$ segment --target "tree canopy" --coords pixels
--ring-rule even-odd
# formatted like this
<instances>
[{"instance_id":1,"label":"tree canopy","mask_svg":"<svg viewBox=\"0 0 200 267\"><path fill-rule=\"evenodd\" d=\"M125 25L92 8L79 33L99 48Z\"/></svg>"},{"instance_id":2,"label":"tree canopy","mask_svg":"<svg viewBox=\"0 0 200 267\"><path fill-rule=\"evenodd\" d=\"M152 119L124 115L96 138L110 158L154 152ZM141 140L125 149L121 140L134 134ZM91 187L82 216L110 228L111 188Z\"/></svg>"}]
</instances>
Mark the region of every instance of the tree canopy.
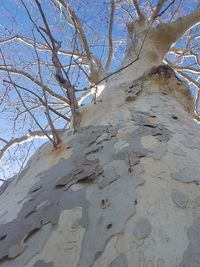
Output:
<instances>
[{"instance_id":1,"label":"tree canopy","mask_svg":"<svg viewBox=\"0 0 200 267\"><path fill-rule=\"evenodd\" d=\"M108 80L122 70L127 69L137 62L151 39L160 51L160 59L156 62L170 65L181 79L185 79L189 83L196 105L194 112L198 118L200 96L199 92L200 54L200 14L199 1L192 0L190 4L183 0L115 0L100 1L92 0L78 0L74 1L62 0L8 0L1 4L0 41L0 71L2 80L0 101L1 107L0 153L1 163L0 168L2 180L20 170L31 154L46 140L50 140L55 150L60 143L60 136L65 129L72 128L76 132L81 124L80 107L92 102L98 104L98 96ZM152 53L151 62L155 62L156 54Z\"/></svg>"}]
</instances>

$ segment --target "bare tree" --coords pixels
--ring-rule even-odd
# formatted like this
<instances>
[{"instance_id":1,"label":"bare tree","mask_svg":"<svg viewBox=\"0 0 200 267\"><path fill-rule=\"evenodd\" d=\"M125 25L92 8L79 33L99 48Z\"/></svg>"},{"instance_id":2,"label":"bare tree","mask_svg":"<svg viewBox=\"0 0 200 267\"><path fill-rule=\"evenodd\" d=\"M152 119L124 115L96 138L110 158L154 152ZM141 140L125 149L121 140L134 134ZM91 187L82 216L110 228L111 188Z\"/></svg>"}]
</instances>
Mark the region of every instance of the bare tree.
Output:
<instances>
[{"instance_id":1,"label":"bare tree","mask_svg":"<svg viewBox=\"0 0 200 267\"><path fill-rule=\"evenodd\" d=\"M0 71L3 82L1 98L1 121L0 153L2 174L0 192L0 267L69 267L133 267L200 267L200 261L200 167L199 102L200 8L199 1L171 0L74 0L16 0L14 1L2 1L3 17L0 27L0 54L1 60ZM7 180L8 174L7 168L16 170L16 163L20 172L11 179Z\"/></svg>"}]
</instances>

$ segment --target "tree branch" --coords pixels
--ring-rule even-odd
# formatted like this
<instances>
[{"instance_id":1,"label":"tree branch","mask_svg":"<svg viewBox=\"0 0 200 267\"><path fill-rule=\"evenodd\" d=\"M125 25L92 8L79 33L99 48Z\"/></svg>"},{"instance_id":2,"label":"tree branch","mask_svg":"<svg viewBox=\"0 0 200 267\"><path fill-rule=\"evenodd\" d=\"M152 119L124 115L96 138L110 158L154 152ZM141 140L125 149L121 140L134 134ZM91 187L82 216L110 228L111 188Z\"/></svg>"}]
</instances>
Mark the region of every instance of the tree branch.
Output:
<instances>
[{"instance_id":1,"label":"tree branch","mask_svg":"<svg viewBox=\"0 0 200 267\"><path fill-rule=\"evenodd\" d=\"M172 0L162 12L158 13L156 17L153 18L160 17L171 7L169 6L172 6L174 4L175 0ZM172 17L173 17L173 16L172 15ZM172 18L171 17L171 19L172 19Z\"/></svg>"},{"instance_id":2,"label":"tree branch","mask_svg":"<svg viewBox=\"0 0 200 267\"><path fill-rule=\"evenodd\" d=\"M62 66L61 62L60 62L57 54L61 46L61 43L56 40L52 35L46 19L46 17L41 6L40 1L36 0L35 1L37 5L43 21L45 26L45 29L41 28L49 38L51 42L52 46L52 61L54 65L56 72L55 77L60 86L66 90L67 95L69 102L69 103L73 118L73 126L75 132L79 126L80 122L78 116L78 103L76 99L74 87L71 84L69 80L67 72L66 73L64 69ZM63 73L64 71L66 78L64 78Z\"/></svg>"},{"instance_id":3,"label":"tree branch","mask_svg":"<svg viewBox=\"0 0 200 267\"><path fill-rule=\"evenodd\" d=\"M12 41L17 41L26 45L34 48L34 47L39 51L46 51L51 52L51 49L46 45L42 43L36 42L35 42L31 39L21 36L17 34L12 36L11 36L7 38L0 40L0 44L4 44L8 43ZM60 49L58 52L58 54L68 56L72 56L77 59L81 57L81 54L76 51L67 51Z\"/></svg>"},{"instance_id":4,"label":"tree branch","mask_svg":"<svg viewBox=\"0 0 200 267\"><path fill-rule=\"evenodd\" d=\"M86 56L87 62L89 66L90 73L89 78L91 83L96 83L100 76L101 76L102 72L103 69L100 61L95 57L94 56L92 52L90 51L86 36L81 22L76 14L72 8L62 0L57 0L57 2L61 4L68 12L70 16L73 23L74 27L78 34L81 45Z\"/></svg>"},{"instance_id":5,"label":"tree branch","mask_svg":"<svg viewBox=\"0 0 200 267\"><path fill-rule=\"evenodd\" d=\"M198 24L200 21L200 8L196 9L194 11L187 15L173 22L168 24L164 24L164 25L170 32L171 37L170 40L171 44L179 40L184 33L196 24Z\"/></svg>"},{"instance_id":6,"label":"tree branch","mask_svg":"<svg viewBox=\"0 0 200 267\"><path fill-rule=\"evenodd\" d=\"M199 8L187 15L171 23L160 23L156 29L152 31L152 35L151 38L154 42L158 49L162 52L163 56L164 57L169 50L172 45L180 39L185 32L195 25L200 22L200 8Z\"/></svg>"},{"instance_id":7,"label":"tree branch","mask_svg":"<svg viewBox=\"0 0 200 267\"><path fill-rule=\"evenodd\" d=\"M14 86L18 87L18 88L28 92L35 96L41 103L45 108L46 105L43 99L35 93L32 91L13 82L11 81L3 80L3 82L10 84L12 84ZM70 119L66 117L65 116L54 109L48 104L48 108L54 113L60 117L61 117L65 120L69 122L70 122Z\"/></svg>"},{"instance_id":8,"label":"tree branch","mask_svg":"<svg viewBox=\"0 0 200 267\"><path fill-rule=\"evenodd\" d=\"M113 30L113 26L115 10L115 0L111 0L111 11L110 16L109 31L108 35L109 45L109 52L105 68L105 72L109 72L108 71L110 67L110 65L112 61L113 55L113 42L112 38Z\"/></svg>"},{"instance_id":9,"label":"tree branch","mask_svg":"<svg viewBox=\"0 0 200 267\"><path fill-rule=\"evenodd\" d=\"M60 142L60 140L55 128L54 124L53 124L50 112L50 108L48 104L48 98L45 90L43 88L43 95L44 99L43 104L45 107L45 114L47 118L47 120L52 132L54 143L54 147L57 148L57 146ZM42 79L41 69L40 60L37 49L34 47L38 63L38 74L40 78L40 80L43 84L43 77ZM33 31L33 36L35 41L35 36Z\"/></svg>"},{"instance_id":10,"label":"tree branch","mask_svg":"<svg viewBox=\"0 0 200 267\"><path fill-rule=\"evenodd\" d=\"M174 29L181 30L181 33L178 34L182 34L196 24L200 22L200 8L197 9L194 10L194 11L187 15L183 17L172 23Z\"/></svg>"},{"instance_id":11,"label":"tree branch","mask_svg":"<svg viewBox=\"0 0 200 267\"><path fill-rule=\"evenodd\" d=\"M53 144L55 148L56 146L56 145L53 139L47 134L46 133L40 124L32 113L27 106L22 97L19 91L18 90L18 89L14 84L11 77L10 73L7 69L7 73L10 80L12 82L15 89L21 101L21 102L31 117L32 117L36 124L40 129ZM3 54L1 48L0 51L3 61L5 68L7 68L6 62Z\"/></svg>"},{"instance_id":12,"label":"tree branch","mask_svg":"<svg viewBox=\"0 0 200 267\"><path fill-rule=\"evenodd\" d=\"M93 60L93 56L89 48L89 47L86 36L81 23L79 19L73 10L73 9L68 6L66 6L67 9L70 15L73 22L74 26L76 29L78 33L82 46L87 58L88 62L91 62ZM62 0L58 0L59 2L63 2Z\"/></svg>"},{"instance_id":13,"label":"tree branch","mask_svg":"<svg viewBox=\"0 0 200 267\"><path fill-rule=\"evenodd\" d=\"M4 142L6 145L8 142L8 141L2 138L0 138L0 141Z\"/></svg>"},{"instance_id":14,"label":"tree branch","mask_svg":"<svg viewBox=\"0 0 200 267\"><path fill-rule=\"evenodd\" d=\"M137 0L133 0L133 3L137 12L138 18L139 16L139 21L143 22L144 20L145 22L146 17L145 16L141 10L140 8Z\"/></svg>"},{"instance_id":15,"label":"tree branch","mask_svg":"<svg viewBox=\"0 0 200 267\"><path fill-rule=\"evenodd\" d=\"M68 104L69 104L69 101L64 97L58 94L53 91L47 86L45 85L37 79L28 73L22 70L17 70L19 69L13 68L8 66L0 65L0 71L3 71L12 73L21 75L26 78L30 80L38 86L47 91L51 96L64 102Z\"/></svg>"},{"instance_id":16,"label":"tree branch","mask_svg":"<svg viewBox=\"0 0 200 267\"><path fill-rule=\"evenodd\" d=\"M52 136L52 131L50 130L45 130L45 135L44 132L40 130L37 131L29 131L29 133L21 137L12 139L6 143L6 145L1 149L0 150L0 160L8 150L9 149L14 146L17 145L33 140L35 138L47 138L46 134L50 136ZM59 133L62 133L66 130L60 129L55 130Z\"/></svg>"},{"instance_id":17,"label":"tree branch","mask_svg":"<svg viewBox=\"0 0 200 267\"><path fill-rule=\"evenodd\" d=\"M185 71L189 72L193 74L200 74L200 69L197 69L193 67L187 66L178 66L174 64L168 63L169 66L174 69L178 71L178 70L181 71Z\"/></svg>"},{"instance_id":18,"label":"tree branch","mask_svg":"<svg viewBox=\"0 0 200 267\"><path fill-rule=\"evenodd\" d=\"M87 58L88 62L91 62L92 58L93 59L88 45L86 36L81 23L79 19L75 13L72 8L69 7L69 4L67 4L62 0L57 0L57 2L61 4L68 12L72 20L74 26L78 33L82 46Z\"/></svg>"},{"instance_id":19,"label":"tree branch","mask_svg":"<svg viewBox=\"0 0 200 267\"><path fill-rule=\"evenodd\" d=\"M150 20L155 20L155 17L156 19L159 15L159 13L163 6L166 1L167 0L159 0L156 6L154 13L153 12L152 19Z\"/></svg>"}]
</instances>

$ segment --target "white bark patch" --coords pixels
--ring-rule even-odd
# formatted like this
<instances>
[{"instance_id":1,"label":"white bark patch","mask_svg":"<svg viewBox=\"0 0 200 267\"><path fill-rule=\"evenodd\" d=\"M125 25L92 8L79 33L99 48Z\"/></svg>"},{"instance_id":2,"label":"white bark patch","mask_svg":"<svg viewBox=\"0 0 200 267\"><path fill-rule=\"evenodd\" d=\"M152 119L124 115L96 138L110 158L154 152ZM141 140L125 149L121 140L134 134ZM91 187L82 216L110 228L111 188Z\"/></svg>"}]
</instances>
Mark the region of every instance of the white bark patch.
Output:
<instances>
[{"instance_id":1,"label":"white bark patch","mask_svg":"<svg viewBox=\"0 0 200 267\"><path fill-rule=\"evenodd\" d=\"M153 136L151 135L147 135L149 136L145 136L141 138L141 142L144 148L149 149L151 149L157 146L157 144L158 146L160 142Z\"/></svg>"},{"instance_id":2,"label":"white bark patch","mask_svg":"<svg viewBox=\"0 0 200 267\"><path fill-rule=\"evenodd\" d=\"M82 216L81 208L78 207L71 210L63 210L61 213L58 225L56 229L52 232L42 250L27 263L24 267L32 267L38 260L42 259L46 262L53 262L55 267L66 267L64 266L76 267L78 263L81 251L81 245L85 230L80 225L76 228L72 227L74 222Z\"/></svg>"}]
</instances>

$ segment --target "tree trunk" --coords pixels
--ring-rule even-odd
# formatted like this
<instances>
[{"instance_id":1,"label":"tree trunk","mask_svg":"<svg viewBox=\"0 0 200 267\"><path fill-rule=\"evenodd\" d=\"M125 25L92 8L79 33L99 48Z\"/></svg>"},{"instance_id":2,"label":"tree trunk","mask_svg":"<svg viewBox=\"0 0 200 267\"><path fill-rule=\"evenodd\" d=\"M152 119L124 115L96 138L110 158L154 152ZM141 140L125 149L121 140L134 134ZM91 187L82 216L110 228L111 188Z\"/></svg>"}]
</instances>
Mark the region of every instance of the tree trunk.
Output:
<instances>
[{"instance_id":1,"label":"tree trunk","mask_svg":"<svg viewBox=\"0 0 200 267\"><path fill-rule=\"evenodd\" d=\"M199 125L189 116L193 106L192 98L185 84L177 78L172 70L164 66L149 69L149 65L140 60L135 65L136 71L123 71L108 82L96 105L92 104L82 109L82 127L75 135L71 130L62 136L62 143L59 149L53 151L49 143L43 146L29 161L26 167L19 176L6 184L1 189L0 204L0 267L108 267L179 267L200 267L200 195L199 191L200 177L200 146Z\"/></svg>"}]
</instances>

